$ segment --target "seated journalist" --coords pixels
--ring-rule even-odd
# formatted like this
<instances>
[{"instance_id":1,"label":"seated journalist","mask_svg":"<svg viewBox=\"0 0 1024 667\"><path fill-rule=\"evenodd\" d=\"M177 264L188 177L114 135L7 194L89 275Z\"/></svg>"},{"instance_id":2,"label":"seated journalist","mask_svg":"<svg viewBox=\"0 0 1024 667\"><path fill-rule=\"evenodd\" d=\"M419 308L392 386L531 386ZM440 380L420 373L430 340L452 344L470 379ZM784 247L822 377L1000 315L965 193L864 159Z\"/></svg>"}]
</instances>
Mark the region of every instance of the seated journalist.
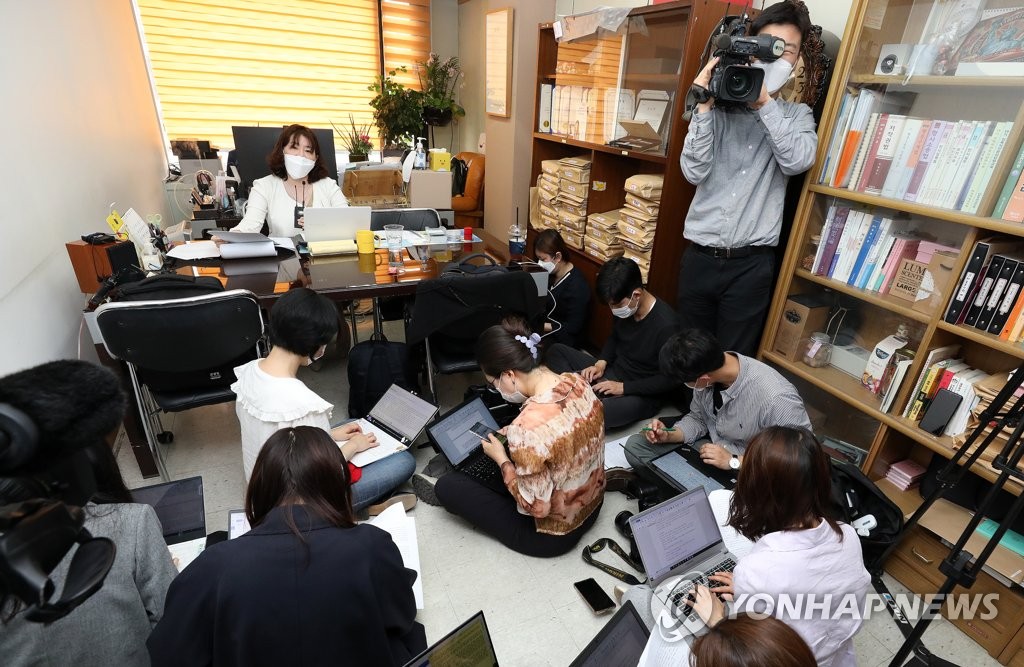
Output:
<instances>
[{"instance_id":1,"label":"seated journalist","mask_svg":"<svg viewBox=\"0 0 1024 667\"><path fill-rule=\"evenodd\" d=\"M558 231L549 229L541 231L533 244L538 264L550 273L550 285L548 294L549 310L547 320L544 325L544 336L547 343L561 343L576 347L582 342L583 334L587 322L591 293L590 288L585 278L569 259L567 247Z\"/></svg>"},{"instance_id":2,"label":"seated journalist","mask_svg":"<svg viewBox=\"0 0 1024 667\"><path fill-rule=\"evenodd\" d=\"M715 337L701 329L687 329L671 337L659 353L661 373L684 384L694 391L689 412L671 428L655 418L644 433L631 436L625 446L626 459L641 476L655 479L648 467L651 460L681 443L700 443L701 460L720 469L740 468L746 443L755 435L769 426L783 425L811 428L803 401L795 387L776 370L757 360L735 352L724 352Z\"/></svg>"},{"instance_id":3,"label":"seated journalist","mask_svg":"<svg viewBox=\"0 0 1024 667\"><path fill-rule=\"evenodd\" d=\"M590 383L604 405L605 429L613 429L654 415L672 391L679 388L679 381L664 374L659 368L658 351L677 329L677 317L671 307L644 288L639 267L635 262L622 258L615 258L605 263L599 271L596 282L596 290L600 299L609 306L614 317L612 332L596 360L591 355L563 344L555 344L546 352L546 365L557 373L577 372Z\"/></svg>"}]
</instances>

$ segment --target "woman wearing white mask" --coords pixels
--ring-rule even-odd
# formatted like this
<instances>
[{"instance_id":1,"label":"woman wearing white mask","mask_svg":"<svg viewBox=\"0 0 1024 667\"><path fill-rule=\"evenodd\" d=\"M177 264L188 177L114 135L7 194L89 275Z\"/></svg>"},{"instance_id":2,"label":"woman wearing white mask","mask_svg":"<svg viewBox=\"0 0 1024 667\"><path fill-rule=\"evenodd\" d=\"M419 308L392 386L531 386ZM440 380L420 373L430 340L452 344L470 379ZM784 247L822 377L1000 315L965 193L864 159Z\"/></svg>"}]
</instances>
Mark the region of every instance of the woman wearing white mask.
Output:
<instances>
[{"instance_id":1,"label":"woman wearing white mask","mask_svg":"<svg viewBox=\"0 0 1024 667\"><path fill-rule=\"evenodd\" d=\"M549 291L550 310L544 327L545 339L552 342L575 346L582 344L582 335L587 322L590 297L590 288L584 277L569 260L565 242L556 230L544 230L537 237L534 244L534 251L539 265L545 269L551 276Z\"/></svg>"},{"instance_id":2,"label":"woman wearing white mask","mask_svg":"<svg viewBox=\"0 0 1024 667\"><path fill-rule=\"evenodd\" d=\"M266 220L270 236L285 237L295 236L303 225L303 211L306 206L327 207L343 207L348 205L336 181L330 178L320 152L320 148L315 134L305 126L293 124L283 130L267 159L271 174L255 181L251 190L243 219L231 231L259 232Z\"/></svg>"},{"instance_id":3,"label":"woman wearing white mask","mask_svg":"<svg viewBox=\"0 0 1024 667\"><path fill-rule=\"evenodd\" d=\"M571 551L597 518L605 491L603 407L586 381L576 373L556 374L539 364L538 336L521 320L509 320L486 330L477 341L476 357L489 385L509 402L524 404L520 413L510 425L501 430L508 442L506 449L494 434L481 441L484 453L497 464L493 476L486 480L454 470L437 480L434 490L440 504L519 553L537 557L555 557Z\"/></svg>"}]
</instances>

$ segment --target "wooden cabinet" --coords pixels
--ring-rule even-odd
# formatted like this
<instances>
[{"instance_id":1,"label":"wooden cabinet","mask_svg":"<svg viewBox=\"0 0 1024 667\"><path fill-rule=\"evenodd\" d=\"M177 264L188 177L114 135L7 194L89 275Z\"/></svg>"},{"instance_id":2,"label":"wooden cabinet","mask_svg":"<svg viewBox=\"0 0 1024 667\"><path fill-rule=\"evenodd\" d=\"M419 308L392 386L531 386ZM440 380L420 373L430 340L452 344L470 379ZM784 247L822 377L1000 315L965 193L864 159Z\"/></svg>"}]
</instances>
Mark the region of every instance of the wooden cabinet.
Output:
<instances>
[{"instance_id":1,"label":"wooden cabinet","mask_svg":"<svg viewBox=\"0 0 1024 667\"><path fill-rule=\"evenodd\" d=\"M999 218L997 203L1024 138L1024 76L956 75L956 60L945 62L945 72L924 53L921 67L909 74L884 61L891 50L905 63L915 44L932 44L932 37L949 18L944 0L855 0L819 128L819 149L816 164L806 177L758 356L795 381L809 407L820 415L819 434L850 442L869 452L862 468L909 514L922 503L918 491L902 492L882 480L890 464L908 458L927 465L934 454L950 459L963 436L927 434L912 414L921 390L917 382L930 367L929 354L940 347L957 346L955 355L965 366L993 374L1016 368L1024 358L1024 346L963 322L947 321L947 312L977 241L997 233L1024 244L1024 225ZM882 397L866 388L856 363L846 365L853 375L831 364L816 368L773 351L775 335L787 316L787 300L797 294L831 305L828 331L835 345L857 345L869 351L880 341L905 326L913 359L891 405L883 407ZM1000 613L995 620L956 623L1002 663L1020 664L1022 611L1019 584L1024 558L1000 547L989 563L994 573L1016 584L1012 589L985 574L971 591L1000 593ZM949 507L948 520L922 524L885 567L917 593L934 592L944 578L935 567L948 551L937 536L953 543L966 523L967 511ZM921 287L910 281L910 300L898 296L902 270L929 272ZM997 476L989 465L980 462L973 471L991 481ZM1019 6L1013 1L989 0L988 10ZM892 255L900 239L916 250ZM897 262L890 274L885 264L892 256Z\"/></svg>"},{"instance_id":2,"label":"wooden cabinet","mask_svg":"<svg viewBox=\"0 0 1024 667\"><path fill-rule=\"evenodd\" d=\"M722 4L709 0L688 0L632 9L623 35L591 37L565 42L556 41L552 24L540 24L537 81L531 184L536 184L542 161L580 156L592 162L586 210L590 214L624 207L624 181L633 174L663 174L664 186L648 278L649 289L674 307L680 258L684 247L681 227L695 189L683 178L678 161L687 125L681 118L687 90L696 74L701 53L722 12ZM616 136L618 121L632 119L624 113L628 105L615 104L625 91L635 99L643 91L669 99L662 127L662 147L650 153L609 146L606 141ZM594 90L587 122L580 125L580 114L573 115L571 128L564 122L550 132L540 132L541 87L560 86ZM606 304L593 302L590 310L589 340L598 349L611 331L611 316ZM569 258L592 285L603 261L573 248Z\"/></svg>"}]
</instances>

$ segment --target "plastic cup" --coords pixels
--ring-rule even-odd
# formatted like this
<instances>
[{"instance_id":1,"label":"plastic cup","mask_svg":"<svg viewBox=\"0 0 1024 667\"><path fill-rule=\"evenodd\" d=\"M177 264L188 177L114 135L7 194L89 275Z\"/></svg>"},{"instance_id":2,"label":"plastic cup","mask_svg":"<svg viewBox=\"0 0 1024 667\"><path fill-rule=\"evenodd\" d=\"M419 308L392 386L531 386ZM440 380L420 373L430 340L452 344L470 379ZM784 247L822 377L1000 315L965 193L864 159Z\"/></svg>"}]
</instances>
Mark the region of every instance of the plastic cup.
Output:
<instances>
[{"instance_id":1,"label":"plastic cup","mask_svg":"<svg viewBox=\"0 0 1024 667\"><path fill-rule=\"evenodd\" d=\"M402 267L403 230L405 226L398 224L384 225L385 236L389 253L389 262L392 268Z\"/></svg>"}]
</instances>

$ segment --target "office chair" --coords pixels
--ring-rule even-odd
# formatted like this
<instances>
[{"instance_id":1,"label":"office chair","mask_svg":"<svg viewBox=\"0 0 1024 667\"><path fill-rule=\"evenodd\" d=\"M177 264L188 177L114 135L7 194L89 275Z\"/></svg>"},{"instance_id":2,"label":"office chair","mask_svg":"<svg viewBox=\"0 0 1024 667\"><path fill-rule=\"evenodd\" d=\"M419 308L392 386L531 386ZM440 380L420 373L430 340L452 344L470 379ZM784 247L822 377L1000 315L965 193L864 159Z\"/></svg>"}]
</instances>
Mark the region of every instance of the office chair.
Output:
<instances>
[{"instance_id":1,"label":"office chair","mask_svg":"<svg viewBox=\"0 0 1024 667\"><path fill-rule=\"evenodd\" d=\"M376 209L371 211L371 231L382 231L385 225L392 224L401 224L405 230L421 231L427 228L436 228L442 226L441 218L435 209L425 208L393 208L389 209Z\"/></svg>"},{"instance_id":2,"label":"office chair","mask_svg":"<svg viewBox=\"0 0 1024 667\"><path fill-rule=\"evenodd\" d=\"M106 349L112 358L124 361L127 366L147 441L162 478L169 479L159 445L173 442L173 434L162 427L159 413L176 412L236 400L230 386L235 380L233 368L265 354L265 328L260 306L254 293L244 290L230 290L201 296L167 300L110 302L101 306L96 310L96 321Z\"/></svg>"},{"instance_id":3,"label":"office chair","mask_svg":"<svg viewBox=\"0 0 1024 667\"><path fill-rule=\"evenodd\" d=\"M476 340L485 329L500 322L507 316L515 314L525 317L535 331L539 330L543 321L543 309L534 280L527 272L513 271L475 275L447 274L437 279L418 284L412 314L407 329L406 340L411 345L424 340L426 348L426 371L428 387L432 397L437 400L435 376L475 371L479 369L474 352Z\"/></svg>"},{"instance_id":4,"label":"office chair","mask_svg":"<svg viewBox=\"0 0 1024 667\"><path fill-rule=\"evenodd\" d=\"M453 156L467 162L468 172L463 193L452 197L452 202L451 206L455 213L455 228L463 228L469 226L483 228L485 167L486 159L484 154L473 152L461 152Z\"/></svg>"}]
</instances>

